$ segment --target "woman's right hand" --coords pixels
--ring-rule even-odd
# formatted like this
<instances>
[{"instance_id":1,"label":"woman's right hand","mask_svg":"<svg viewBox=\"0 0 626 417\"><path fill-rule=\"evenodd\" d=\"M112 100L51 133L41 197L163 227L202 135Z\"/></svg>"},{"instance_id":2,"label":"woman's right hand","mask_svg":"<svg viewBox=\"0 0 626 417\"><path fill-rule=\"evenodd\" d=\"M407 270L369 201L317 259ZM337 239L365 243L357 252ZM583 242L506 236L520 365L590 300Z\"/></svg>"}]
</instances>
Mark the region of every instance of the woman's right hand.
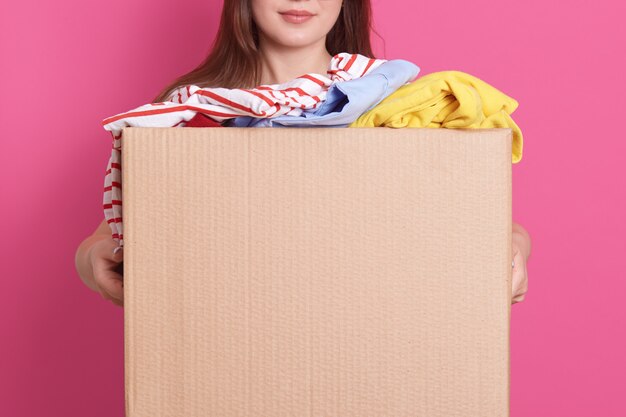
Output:
<instances>
[{"instance_id":1,"label":"woman's right hand","mask_svg":"<svg viewBox=\"0 0 626 417\"><path fill-rule=\"evenodd\" d=\"M94 282L103 299L108 299L116 305L123 307L124 298L123 283L123 248L114 254L112 250L118 246L115 240L111 238L98 240L90 247L88 258L92 266Z\"/></svg>"}]
</instances>

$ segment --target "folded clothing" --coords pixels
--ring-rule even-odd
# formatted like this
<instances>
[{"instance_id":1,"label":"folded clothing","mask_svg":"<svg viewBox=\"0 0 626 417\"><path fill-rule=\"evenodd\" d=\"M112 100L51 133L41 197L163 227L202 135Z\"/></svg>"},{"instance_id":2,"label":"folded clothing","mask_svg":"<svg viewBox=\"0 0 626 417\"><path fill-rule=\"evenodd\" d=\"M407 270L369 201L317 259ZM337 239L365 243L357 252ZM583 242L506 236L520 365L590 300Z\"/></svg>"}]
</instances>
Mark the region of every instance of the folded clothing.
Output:
<instances>
[{"instance_id":1,"label":"folded clothing","mask_svg":"<svg viewBox=\"0 0 626 417\"><path fill-rule=\"evenodd\" d=\"M251 116L263 118L277 117L281 115L297 116L305 111L317 108L325 99L328 88L335 83L347 81L365 76L387 61L382 59L374 59L358 54L351 54L343 52L333 56L329 63L328 77L321 74L311 73L305 74L282 84L261 85L251 89L209 87L203 88L193 85L184 85L174 90L165 102L149 103L129 111L106 118L102 122L104 129L110 131L113 137L118 136L124 127L172 127L189 120L199 111L219 122L241 116Z\"/></svg>"},{"instance_id":2,"label":"folded clothing","mask_svg":"<svg viewBox=\"0 0 626 417\"><path fill-rule=\"evenodd\" d=\"M411 81L418 75L420 68L414 64L405 60L397 59L388 61L374 69L365 76L342 82L332 84L326 93L326 99L319 107L310 111L305 111L298 115L287 114L276 117L264 118L249 116L242 116L225 121L225 126L232 127L346 127L366 111L370 110L382 100L400 87Z\"/></svg>"},{"instance_id":3,"label":"folded clothing","mask_svg":"<svg viewBox=\"0 0 626 417\"><path fill-rule=\"evenodd\" d=\"M521 160L523 152L523 137L520 129L510 116L518 106L518 102L492 86L476 77L460 71L442 71L425 75L410 83L399 88L383 100L376 106L356 119L349 127L390 127L394 128L411 127L442 128L511 128L513 136L512 149L512 163L517 163Z\"/></svg>"}]
</instances>

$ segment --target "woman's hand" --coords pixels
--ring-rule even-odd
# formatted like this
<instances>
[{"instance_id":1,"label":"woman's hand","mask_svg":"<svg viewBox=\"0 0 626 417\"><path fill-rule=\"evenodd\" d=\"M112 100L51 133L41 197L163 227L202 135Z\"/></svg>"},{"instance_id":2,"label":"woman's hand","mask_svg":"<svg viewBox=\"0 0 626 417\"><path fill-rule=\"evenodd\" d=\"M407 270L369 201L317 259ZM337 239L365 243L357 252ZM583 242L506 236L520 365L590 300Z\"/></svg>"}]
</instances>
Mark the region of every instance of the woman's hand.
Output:
<instances>
[{"instance_id":1,"label":"woman's hand","mask_svg":"<svg viewBox=\"0 0 626 417\"><path fill-rule=\"evenodd\" d=\"M530 237L527 231L520 226L519 224L513 223L512 245L513 259L512 282L512 304L523 301L528 288L528 277L526 265L528 257L530 256L531 244Z\"/></svg>"},{"instance_id":2,"label":"woman's hand","mask_svg":"<svg viewBox=\"0 0 626 417\"><path fill-rule=\"evenodd\" d=\"M89 248L88 258L93 270L93 274L94 282L103 299L108 299L116 305L123 307L124 292L123 291L123 250L119 250L115 255L112 250L117 247L117 243L112 239L103 239L96 242Z\"/></svg>"},{"instance_id":3,"label":"woman's hand","mask_svg":"<svg viewBox=\"0 0 626 417\"><path fill-rule=\"evenodd\" d=\"M520 250L514 245L513 251L514 255L513 260L514 264L512 274L512 304L523 301L528 288L528 279L526 267L526 261Z\"/></svg>"}]
</instances>

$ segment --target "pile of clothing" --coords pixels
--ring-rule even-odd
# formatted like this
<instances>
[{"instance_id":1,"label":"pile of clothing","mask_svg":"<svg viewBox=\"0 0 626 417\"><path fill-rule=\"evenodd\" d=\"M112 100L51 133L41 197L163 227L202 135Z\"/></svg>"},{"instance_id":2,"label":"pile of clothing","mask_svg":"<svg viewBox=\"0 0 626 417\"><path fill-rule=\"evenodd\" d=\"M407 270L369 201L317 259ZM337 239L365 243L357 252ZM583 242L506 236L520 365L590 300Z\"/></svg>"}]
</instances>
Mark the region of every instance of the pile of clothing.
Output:
<instances>
[{"instance_id":1,"label":"pile of clothing","mask_svg":"<svg viewBox=\"0 0 626 417\"><path fill-rule=\"evenodd\" d=\"M398 59L392 60L374 59L359 54L339 53L331 58L327 75L308 73L282 84L261 85L251 89L203 88L193 85L185 85L174 90L164 102L147 104L103 120L102 125L113 137L112 152L105 174L103 205L105 217L112 230L112 237L118 244L116 251L123 247L121 160L122 132L125 127L368 127L483 128L511 128L513 133L512 163L520 162L522 155L523 134L509 115L518 107L518 102L480 79L461 71L441 71L417 78L420 68L409 61Z\"/></svg>"}]
</instances>

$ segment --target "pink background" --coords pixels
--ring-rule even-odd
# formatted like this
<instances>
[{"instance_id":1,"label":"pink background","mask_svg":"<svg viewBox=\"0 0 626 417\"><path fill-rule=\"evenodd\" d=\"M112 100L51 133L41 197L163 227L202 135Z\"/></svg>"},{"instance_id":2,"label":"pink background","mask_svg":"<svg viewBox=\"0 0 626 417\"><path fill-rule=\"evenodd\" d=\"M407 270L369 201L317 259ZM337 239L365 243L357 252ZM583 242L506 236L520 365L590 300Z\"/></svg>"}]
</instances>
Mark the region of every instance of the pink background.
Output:
<instances>
[{"instance_id":1,"label":"pink background","mask_svg":"<svg viewBox=\"0 0 626 417\"><path fill-rule=\"evenodd\" d=\"M373 36L379 58L405 58L422 67L421 75L448 69L462 70L483 79L521 103L513 117L525 134L524 159L514 166L513 220L525 226L533 238L533 251L529 263L529 291L524 302L512 306L511 361L511 416L625 416L626 334L625 293L626 186L623 165L626 152L621 105L626 92L624 81L624 2L607 0L566 2L520 1L452 0L446 3L405 0L374 0L375 24L386 45ZM0 14L1 172L2 259L0 266L4 295L0 304L0 416L122 416L124 408L123 363L123 311L87 288L74 270L75 248L103 219L101 204L104 169L110 152L110 134L101 128L101 119L146 103L172 78L192 69L206 54L216 30L221 1L110 0L98 3L70 0L51 2L8 1Z\"/></svg>"}]
</instances>

